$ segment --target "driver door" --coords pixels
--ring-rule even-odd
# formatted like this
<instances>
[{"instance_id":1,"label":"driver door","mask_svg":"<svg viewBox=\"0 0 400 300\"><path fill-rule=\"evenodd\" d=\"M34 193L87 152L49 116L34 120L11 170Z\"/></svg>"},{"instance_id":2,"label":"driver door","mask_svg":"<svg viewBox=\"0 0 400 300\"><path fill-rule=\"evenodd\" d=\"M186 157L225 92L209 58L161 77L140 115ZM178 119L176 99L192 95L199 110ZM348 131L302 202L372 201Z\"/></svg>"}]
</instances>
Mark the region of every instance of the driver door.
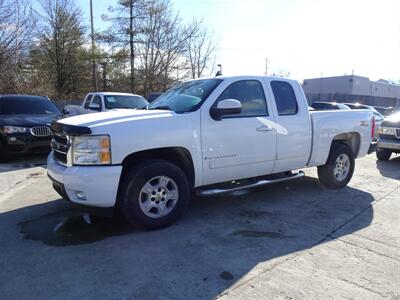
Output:
<instances>
[{"instance_id":1,"label":"driver door","mask_svg":"<svg viewBox=\"0 0 400 300\"><path fill-rule=\"evenodd\" d=\"M235 99L241 101L242 107L240 114L223 116L221 120L215 120L210 116L209 109L202 110L202 154L203 164L204 184L210 184L232 180L264 175L271 173L273 169L276 157L276 132L273 125L273 118L269 113L264 85L264 83L256 79L234 81L229 84L217 98L213 106L223 99Z\"/></svg>"}]
</instances>

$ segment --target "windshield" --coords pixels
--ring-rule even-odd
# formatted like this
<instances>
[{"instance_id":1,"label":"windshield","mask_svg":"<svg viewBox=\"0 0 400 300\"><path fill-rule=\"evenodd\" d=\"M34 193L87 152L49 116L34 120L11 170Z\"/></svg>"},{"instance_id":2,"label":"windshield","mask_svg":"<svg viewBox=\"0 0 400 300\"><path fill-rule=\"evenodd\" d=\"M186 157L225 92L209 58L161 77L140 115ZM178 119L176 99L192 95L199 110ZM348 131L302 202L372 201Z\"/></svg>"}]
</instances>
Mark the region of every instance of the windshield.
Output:
<instances>
[{"instance_id":1,"label":"windshield","mask_svg":"<svg viewBox=\"0 0 400 300\"><path fill-rule=\"evenodd\" d=\"M140 96L120 95L105 95L104 97L106 110L107 109L111 109L126 108L130 109L139 108L144 108L149 104L145 98Z\"/></svg>"},{"instance_id":2,"label":"windshield","mask_svg":"<svg viewBox=\"0 0 400 300\"><path fill-rule=\"evenodd\" d=\"M165 93L161 95L149 105L148 109L165 109L180 113L193 111L197 109L207 98L212 92L222 81L221 79L204 79L202 80L198 80L185 82L178 85L174 87Z\"/></svg>"},{"instance_id":3,"label":"windshield","mask_svg":"<svg viewBox=\"0 0 400 300\"><path fill-rule=\"evenodd\" d=\"M56 106L49 100L42 97L34 96L11 96L9 97L5 96L0 98L0 114L11 115L33 114L36 115L56 114L60 114L60 112Z\"/></svg>"}]
</instances>

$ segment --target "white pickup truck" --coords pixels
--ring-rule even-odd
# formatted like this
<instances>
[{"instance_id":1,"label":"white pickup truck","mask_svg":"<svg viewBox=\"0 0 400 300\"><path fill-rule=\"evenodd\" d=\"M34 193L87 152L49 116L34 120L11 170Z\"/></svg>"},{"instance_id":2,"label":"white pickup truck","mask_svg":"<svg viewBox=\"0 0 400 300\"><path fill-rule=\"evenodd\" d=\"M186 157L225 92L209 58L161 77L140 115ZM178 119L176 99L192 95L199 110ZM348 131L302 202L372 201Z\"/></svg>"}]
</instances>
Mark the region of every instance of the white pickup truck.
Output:
<instances>
[{"instance_id":1,"label":"white pickup truck","mask_svg":"<svg viewBox=\"0 0 400 300\"><path fill-rule=\"evenodd\" d=\"M48 174L55 188L64 198L88 208L101 208L107 212L118 210L130 223L153 229L170 225L183 213L193 191L202 196L213 195L290 180L304 176L303 172L290 172L301 168L317 166L319 179L326 188L340 188L346 186L353 174L355 164L354 159L366 155L370 150L373 131L373 116L371 111L364 110L350 111L309 111L307 101L299 82L287 79L258 76L221 77L191 80L176 86L159 97L145 110L128 110L78 116L60 120L52 124L52 152L48 158Z\"/></svg>"},{"instance_id":2,"label":"white pickup truck","mask_svg":"<svg viewBox=\"0 0 400 300\"><path fill-rule=\"evenodd\" d=\"M108 92L93 92L86 95L83 102L81 106L77 105L66 105L63 111L64 117L69 117L84 114L108 111L118 109L138 109L145 108L149 103L143 96L128 93Z\"/></svg>"}]
</instances>

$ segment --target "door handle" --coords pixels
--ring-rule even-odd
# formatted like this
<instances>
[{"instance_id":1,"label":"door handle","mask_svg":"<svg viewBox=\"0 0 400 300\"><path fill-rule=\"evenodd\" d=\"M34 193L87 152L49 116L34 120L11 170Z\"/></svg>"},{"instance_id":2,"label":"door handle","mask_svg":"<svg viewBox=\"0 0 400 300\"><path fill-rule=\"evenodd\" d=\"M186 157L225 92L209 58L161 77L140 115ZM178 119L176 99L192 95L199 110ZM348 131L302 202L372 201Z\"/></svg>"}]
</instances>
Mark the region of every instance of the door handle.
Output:
<instances>
[{"instance_id":1,"label":"door handle","mask_svg":"<svg viewBox=\"0 0 400 300\"><path fill-rule=\"evenodd\" d=\"M262 132L266 132L273 131L273 128L269 126L264 125L259 127L255 130Z\"/></svg>"}]
</instances>

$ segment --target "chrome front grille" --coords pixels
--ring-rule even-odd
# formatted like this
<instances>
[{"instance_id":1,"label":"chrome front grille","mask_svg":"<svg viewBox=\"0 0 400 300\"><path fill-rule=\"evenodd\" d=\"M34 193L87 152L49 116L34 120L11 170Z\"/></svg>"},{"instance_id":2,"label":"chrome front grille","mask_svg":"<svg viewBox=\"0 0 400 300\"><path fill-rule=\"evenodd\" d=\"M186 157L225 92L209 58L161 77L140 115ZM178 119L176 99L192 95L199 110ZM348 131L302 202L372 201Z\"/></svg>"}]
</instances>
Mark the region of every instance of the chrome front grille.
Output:
<instances>
[{"instance_id":1,"label":"chrome front grille","mask_svg":"<svg viewBox=\"0 0 400 300\"><path fill-rule=\"evenodd\" d=\"M69 148L69 144L68 139L66 135L58 132L52 131L52 135L53 137L51 142L51 146L53 151L53 155L54 159L62 164L67 164L67 156Z\"/></svg>"},{"instance_id":2,"label":"chrome front grille","mask_svg":"<svg viewBox=\"0 0 400 300\"><path fill-rule=\"evenodd\" d=\"M51 132L49 127L47 126L38 126L30 129L31 134L34 136L41 137L45 137L50 136Z\"/></svg>"}]
</instances>

